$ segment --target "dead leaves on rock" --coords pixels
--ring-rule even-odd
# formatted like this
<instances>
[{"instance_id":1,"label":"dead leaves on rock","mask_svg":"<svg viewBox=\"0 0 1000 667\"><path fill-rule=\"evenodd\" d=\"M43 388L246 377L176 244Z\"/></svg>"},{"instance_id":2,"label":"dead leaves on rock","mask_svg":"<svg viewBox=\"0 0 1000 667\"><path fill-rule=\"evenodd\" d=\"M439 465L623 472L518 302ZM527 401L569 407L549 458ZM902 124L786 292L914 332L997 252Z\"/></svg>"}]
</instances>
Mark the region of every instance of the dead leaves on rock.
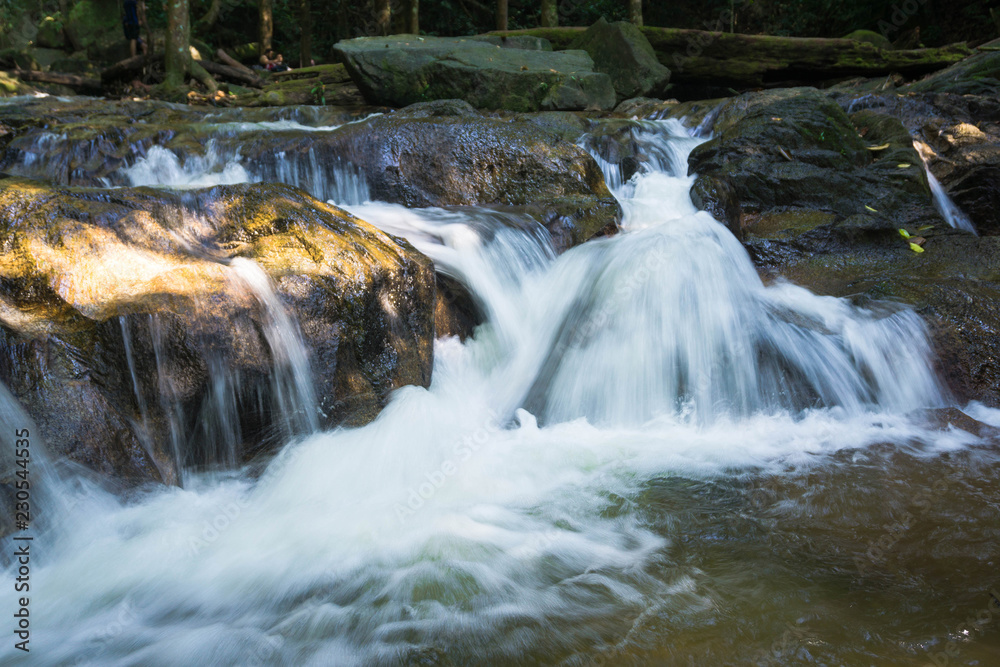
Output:
<instances>
[{"instance_id":1,"label":"dead leaves on rock","mask_svg":"<svg viewBox=\"0 0 1000 667\"><path fill-rule=\"evenodd\" d=\"M901 237L908 242L910 250L916 253L921 253L925 252L924 245L927 239L921 236L912 236L905 228L899 228L898 232ZM933 225L925 225L918 231L924 231L933 228Z\"/></svg>"},{"instance_id":2,"label":"dead leaves on rock","mask_svg":"<svg viewBox=\"0 0 1000 667\"><path fill-rule=\"evenodd\" d=\"M190 91L187 95L188 104L196 104L216 106L229 106L236 100L236 95L218 90L212 95L201 94L195 91Z\"/></svg>"}]
</instances>

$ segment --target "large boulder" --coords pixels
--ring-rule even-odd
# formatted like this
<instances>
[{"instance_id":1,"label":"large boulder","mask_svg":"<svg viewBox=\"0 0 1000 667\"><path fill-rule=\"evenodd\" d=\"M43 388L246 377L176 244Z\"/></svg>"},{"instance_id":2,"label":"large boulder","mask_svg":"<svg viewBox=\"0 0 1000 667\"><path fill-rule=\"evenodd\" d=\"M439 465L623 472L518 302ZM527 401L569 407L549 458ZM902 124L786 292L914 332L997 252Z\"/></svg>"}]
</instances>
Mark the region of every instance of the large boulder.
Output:
<instances>
[{"instance_id":1,"label":"large boulder","mask_svg":"<svg viewBox=\"0 0 1000 667\"><path fill-rule=\"evenodd\" d=\"M72 4L63 26L70 32L80 48L85 49L92 58L106 60L106 56L102 57L108 49L115 49L115 54L120 54L122 45L128 55L128 48L122 28L120 7L116 0L81 0Z\"/></svg>"},{"instance_id":2,"label":"large boulder","mask_svg":"<svg viewBox=\"0 0 1000 667\"><path fill-rule=\"evenodd\" d=\"M645 35L633 23L622 21L609 23L603 16L572 43L570 48L584 50L593 58L595 69L610 76L619 99L649 96L662 96L666 91L670 78L670 70L659 62L653 49Z\"/></svg>"},{"instance_id":3,"label":"large boulder","mask_svg":"<svg viewBox=\"0 0 1000 667\"><path fill-rule=\"evenodd\" d=\"M369 103L400 107L419 102L452 98L463 99L478 108L514 111L608 109L615 105L615 91L610 78L605 74L594 71L592 58L584 52L556 52L519 48L506 48L477 39L425 37L397 35L389 37L367 37L341 41L335 46L335 52Z\"/></svg>"},{"instance_id":4,"label":"large boulder","mask_svg":"<svg viewBox=\"0 0 1000 667\"><path fill-rule=\"evenodd\" d=\"M0 272L0 378L33 417L55 456L77 462L125 486L151 481L177 483L183 466L237 464L306 430L341 423L359 424L374 419L390 391L405 384L428 385L432 363L434 275L430 261L406 244L339 210L285 185L237 185L177 193L143 188L107 190L58 188L22 179L0 178Z\"/></svg>"},{"instance_id":5,"label":"large boulder","mask_svg":"<svg viewBox=\"0 0 1000 667\"><path fill-rule=\"evenodd\" d=\"M960 95L952 93L917 93L901 96L892 91L876 93L858 86L847 88L836 96L842 107L849 110L860 109L898 119L909 132L930 170L963 214L967 216L980 234L1000 234L1000 100L994 95Z\"/></svg>"},{"instance_id":6,"label":"large boulder","mask_svg":"<svg viewBox=\"0 0 1000 667\"><path fill-rule=\"evenodd\" d=\"M345 125L322 140L329 150L356 165L363 173L373 198L413 207L440 206L493 205L511 210L518 207L550 227L557 250L564 250L601 232L613 231L622 214L620 208L609 191L597 162L582 148L528 117L498 118L486 117L460 102L439 102L416 105L392 114L373 117L361 122Z\"/></svg>"},{"instance_id":7,"label":"large boulder","mask_svg":"<svg viewBox=\"0 0 1000 667\"><path fill-rule=\"evenodd\" d=\"M804 213L807 225L833 227L847 239L861 233L892 237L898 227L942 223L935 210L923 167L905 128L894 118L866 112L851 119L834 100L808 87L747 94L729 100L719 112L715 127L716 137L692 151L689 162L691 171L699 174L691 193L696 205L717 214L725 211L725 221L738 236L759 228L769 230L788 224L800 231Z\"/></svg>"}]
</instances>

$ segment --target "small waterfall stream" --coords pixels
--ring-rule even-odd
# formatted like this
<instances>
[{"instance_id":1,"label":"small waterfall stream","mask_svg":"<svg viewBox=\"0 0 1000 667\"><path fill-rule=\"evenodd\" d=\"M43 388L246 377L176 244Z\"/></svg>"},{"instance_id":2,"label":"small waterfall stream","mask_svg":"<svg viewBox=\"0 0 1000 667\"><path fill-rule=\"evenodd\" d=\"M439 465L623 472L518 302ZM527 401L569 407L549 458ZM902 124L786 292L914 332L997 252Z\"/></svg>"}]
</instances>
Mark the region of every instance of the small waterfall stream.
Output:
<instances>
[{"instance_id":1,"label":"small waterfall stream","mask_svg":"<svg viewBox=\"0 0 1000 667\"><path fill-rule=\"evenodd\" d=\"M360 181L331 198L365 220L407 238L445 273L465 283L487 318L470 340L438 339L432 385L399 389L374 423L290 441L258 477L242 470L213 476L191 471L183 488L170 488L124 503L86 485L71 491L71 509L48 538L35 572L37 608L33 640L47 648L40 663L0 644L3 664L180 665L610 664L624 662L649 639L652 627L694 647L702 629L720 625L726 634L706 664L725 664L741 654L731 609L740 609L762 633L784 624L788 610L823 603L834 627L850 615L832 603L847 585L840 581L815 582L804 599L792 599L787 582L803 575L767 567L772 555L754 551L763 526L775 516L799 520L792 504L768 513L744 494L747 479L793 480L813 473L839 480L836 460L870 462L870 445L892 446L917 458L975 443L967 432L931 428L909 413L948 404L934 372L923 322L909 310L887 305L865 309L785 283L764 286L740 243L720 224L690 204L686 154L699 142L676 121L637 123L636 137L649 159L627 183L608 175L626 212L622 235L586 243L557 257L538 224L489 211L413 209L367 200ZM302 341L259 267L237 259L228 268L267 312L265 334L275 361L275 407L296 433L315 431L316 410ZM137 162L123 172L130 179L178 187L205 184L206 172L247 180L256 178L238 156L148 170ZM214 414L231 415L239 379L215 373ZM312 185L326 195L334 191L319 174ZM224 441L224 425L203 434ZM171 158L150 150L145 160Z\"/></svg>"}]
</instances>

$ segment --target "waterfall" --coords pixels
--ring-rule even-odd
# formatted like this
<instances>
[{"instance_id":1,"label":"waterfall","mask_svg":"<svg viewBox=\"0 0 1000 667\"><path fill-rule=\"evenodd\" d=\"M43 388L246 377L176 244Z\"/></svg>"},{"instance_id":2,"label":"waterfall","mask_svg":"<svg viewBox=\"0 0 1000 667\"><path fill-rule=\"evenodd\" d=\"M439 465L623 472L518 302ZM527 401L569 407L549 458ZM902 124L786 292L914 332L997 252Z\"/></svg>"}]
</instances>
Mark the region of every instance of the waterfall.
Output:
<instances>
[{"instance_id":1,"label":"waterfall","mask_svg":"<svg viewBox=\"0 0 1000 667\"><path fill-rule=\"evenodd\" d=\"M341 125L309 126L290 120L258 122L222 122L208 125L209 137L200 151L167 147L159 144L157 137L135 136L127 129L115 128L109 131L117 136L83 141L63 133L43 132L16 138L8 148L6 157L0 153L0 168L14 175L67 185L112 187L125 186L153 186L188 189L249 182L281 182L299 187L318 199L358 205L371 199L364 173L349 162L327 151L318 153L309 136L335 131ZM244 153L265 139L275 139L276 151L266 141L250 160Z\"/></svg>"},{"instance_id":2,"label":"waterfall","mask_svg":"<svg viewBox=\"0 0 1000 667\"><path fill-rule=\"evenodd\" d=\"M938 180L931 171L925 157L924 164L925 171L936 209L951 227L976 234L976 229L972 222L951 199Z\"/></svg>"},{"instance_id":3,"label":"waterfall","mask_svg":"<svg viewBox=\"0 0 1000 667\"><path fill-rule=\"evenodd\" d=\"M259 476L246 471L211 477L192 471L183 489L166 489L126 503L89 488L73 490L74 511L48 543L34 574L35 596L45 608L33 621L33 639L47 649L39 664L390 665L442 657L469 664L556 662L624 635L647 615L699 624L722 603L707 584L725 588L726 577L712 578L713 564L688 559L699 538L652 525L644 512L651 487L674 489L674 503L692 502L694 481L727 480L753 471L773 474L819 466L840 452L887 444L935 450L973 441L926 427L907 413L948 403L934 375L924 325L911 311L890 305L862 308L785 283L763 285L745 251L725 227L691 205L686 155L699 141L674 122L639 122L634 137L648 158L635 177L614 184L627 215L621 236L595 240L556 256L544 230L530 219L484 211L445 211L354 201L351 212L411 242L470 290L487 316L473 338L436 340L432 385L398 389L377 419L366 427L319 433L288 443ZM282 373L276 408L301 428L315 424L302 342L259 268L236 260L230 269L267 311L265 334ZM219 414L232 410L223 398L239 378L218 378ZM4 664L30 664L6 642L0 648ZM703 543L719 538L706 528ZM12 586L9 570L0 585Z\"/></svg>"},{"instance_id":4,"label":"waterfall","mask_svg":"<svg viewBox=\"0 0 1000 667\"><path fill-rule=\"evenodd\" d=\"M933 149L923 142L918 140L913 140L914 147L921 158L936 210L951 227L977 234L975 227L971 221L952 200L931 170L929 160L934 154Z\"/></svg>"},{"instance_id":5,"label":"waterfall","mask_svg":"<svg viewBox=\"0 0 1000 667\"><path fill-rule=\"evenodd\" d=\"M296 434L309 433L319 429L319 409L313 386L307 351L296 323L289 316L274 290L269 277L254 261L244 258L234 258L229 265L237 281L252 293L261 305L265 316L264 331L272 357L272 394L274 398L274 413L285 423L281 432L286 438Z\"/></svg>"},{"instance_id":6,"label":"waterfall","mask_svg":"<svg viewBox=\"0 0 1000 667\"><path fill-rule=\"evenodd\" d=\"M172 150L158 146L151 147L145 155L105 182L110 185L122 178L130 186L158 186L182 189L251 182L281 182L299 187L318 199L351 204L363 203L370 198L367 184L363 173L352 165L335 156L325 160L319 158L311 146L304 154L279 151L270 160L258 161L250 168L240 153L240 148L212 139L207 142L205 154L180 157Z\"/></svg>"}]
</instances>

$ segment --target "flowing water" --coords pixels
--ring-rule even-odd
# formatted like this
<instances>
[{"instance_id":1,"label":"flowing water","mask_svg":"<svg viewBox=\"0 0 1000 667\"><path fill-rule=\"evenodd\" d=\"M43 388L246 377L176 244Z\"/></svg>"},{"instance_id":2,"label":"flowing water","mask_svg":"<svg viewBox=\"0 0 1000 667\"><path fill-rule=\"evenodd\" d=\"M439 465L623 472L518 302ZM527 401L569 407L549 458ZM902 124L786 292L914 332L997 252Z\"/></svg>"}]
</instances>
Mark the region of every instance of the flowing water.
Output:
<instances>
[{"instance_id":1,"label":"flowing water","mask_svg":"<svg viewBox=\"0 0 1000 667\"><path fill-rule=\"evenodd\" d=\"M995 596L1000 472L987 423L1000 428L1000 413L975 405L965 407L977 424L954 408L935 376L924 325L915 313L891 304L862 308L788 284L763 285L737 239L690 202L686 155L699 142L675 122L636 123L635 136L649 158L643 171L625 183L604 165L627 214L620 236L590 242L556 257L544 231L530 220L484 211L409 210L352 194L338 201L358 216L408 239L472 292L486 318L470 340L438 339L432 385L399 389L376 421L363 428L320 432L287 444L262 473L190 474L184 488L160 489L123 503L79 481L60 492L68 506L36 544L32 660L0 645L3 664L184 665L822 664L835 665L997 664L1000 651ZM293 327L252 265L234 267L266 307L276 330ZM236 158L206 163L205 169L253 180ZM187 186L209 175L180 164L174 182L159 185ZM288 411L311 399L308 389L287 384ZM293 345L283 363L298 370L305 361ZM135 184L144 172L133 164L127 176Z\"/></svg>"},{"instance_id":2,"label":"flowing water","mask_svg":"<svg viewBox=\"0 0 1000 667\"><path fill-rule=\"evenodd\" d=\"M922 159L926 176L936 209L951 227L976 234L976 230L974 225L968 217L954 202L947 193L944 188L932 172L929 165L927 154L927 150L921 142L915 142L915 146Z\"/></svg>"}]
</instances>

